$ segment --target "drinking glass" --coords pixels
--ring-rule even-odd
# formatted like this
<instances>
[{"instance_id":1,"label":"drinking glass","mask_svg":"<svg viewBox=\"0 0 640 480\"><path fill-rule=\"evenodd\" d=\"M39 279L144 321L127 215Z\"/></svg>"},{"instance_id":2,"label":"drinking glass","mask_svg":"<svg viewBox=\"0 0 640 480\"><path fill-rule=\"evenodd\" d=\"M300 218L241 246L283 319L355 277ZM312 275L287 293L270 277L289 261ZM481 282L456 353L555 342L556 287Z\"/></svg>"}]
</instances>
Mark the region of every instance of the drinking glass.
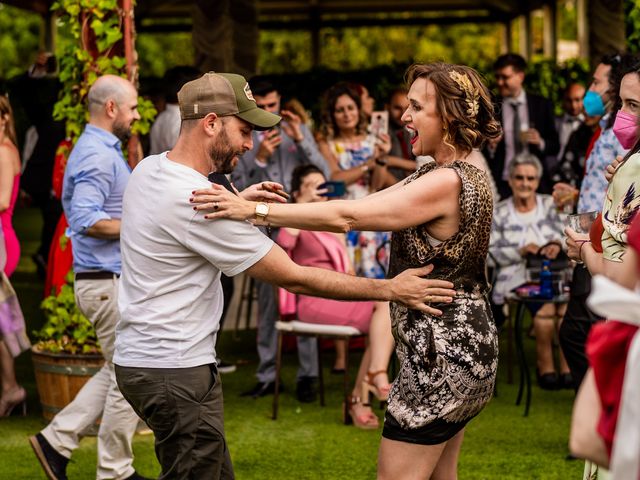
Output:
<instances>
[{"instance_id":1,"label":"drinking glass","mask_svg":"<svg viewBox=\"0 0 640 480\"><path fill-rule=\"evenodd\" d=\"M578 233L583 234L589 234L591 226L597 217L599 213L598 211L592 211L583 213L568 215L567 220L568 226Z\"/></svg>"}]
</instances>

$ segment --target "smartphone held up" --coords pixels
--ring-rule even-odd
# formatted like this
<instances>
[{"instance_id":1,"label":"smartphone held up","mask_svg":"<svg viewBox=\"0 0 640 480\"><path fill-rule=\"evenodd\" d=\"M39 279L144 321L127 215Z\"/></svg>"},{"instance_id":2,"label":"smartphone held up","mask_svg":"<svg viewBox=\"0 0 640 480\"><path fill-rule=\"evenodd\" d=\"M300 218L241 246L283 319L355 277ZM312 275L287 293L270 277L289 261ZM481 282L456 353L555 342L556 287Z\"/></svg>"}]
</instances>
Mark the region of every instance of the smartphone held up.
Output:
<instances>
[{"instance_id":1,"label":"smartphone held up","mask_svg":"<svg viewBox=\"0 0 640 480\"><path fill-rule=\"evenodd\" d=\"M386 110L384 111L376 111L372 112L370 128L370 132L373 136L377 138L381 135L388 135L389 125L389 114Z\"/></svg>"},{"instance_id":2,"label":"smartphone held up","mask_svg":"<svg viewBox=\"0 0 640 480\"><path fill-rule=\"evenodd\" d=\"M323 183L318 186L318 190L326 190L326 192L321 194L322 196L331 197L341 197L345 195L346 189L345 182L341 181L328 181Z\"/></svg>"}]
</instances>

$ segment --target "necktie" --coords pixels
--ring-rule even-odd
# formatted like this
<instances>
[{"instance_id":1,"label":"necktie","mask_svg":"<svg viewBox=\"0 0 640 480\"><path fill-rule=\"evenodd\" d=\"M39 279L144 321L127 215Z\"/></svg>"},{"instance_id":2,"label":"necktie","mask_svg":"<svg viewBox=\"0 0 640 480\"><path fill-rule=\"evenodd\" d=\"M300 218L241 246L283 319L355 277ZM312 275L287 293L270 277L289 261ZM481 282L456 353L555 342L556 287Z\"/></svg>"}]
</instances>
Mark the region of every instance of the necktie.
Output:
<instances>
[{"instance_id":1,"label":"necktie","mask_svg":"<svg viewBox=\"0 0 640 480\"><path fill-rule=\"evenodd\" d=\"M523 144L521 136L521 122L519 112L519 103L511 103L513 110L513 138L515 154L517 155L523 151Z\"/></svg>"}]
</instances>

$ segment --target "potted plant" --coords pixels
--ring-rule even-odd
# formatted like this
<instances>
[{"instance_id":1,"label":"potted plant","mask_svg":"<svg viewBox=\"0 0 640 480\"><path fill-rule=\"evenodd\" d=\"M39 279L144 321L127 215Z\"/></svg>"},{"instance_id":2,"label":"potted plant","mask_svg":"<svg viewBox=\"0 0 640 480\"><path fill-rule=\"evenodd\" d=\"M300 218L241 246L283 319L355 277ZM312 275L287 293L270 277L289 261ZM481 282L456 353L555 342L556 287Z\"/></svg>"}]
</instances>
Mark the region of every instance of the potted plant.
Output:
<instances>
[{"instance_id":1,"label":"potted plant","mask_svg":"<svg viewBox=\"0 0 640 480\"><path fill-rule=\"evenodd\" d=\"M58 294L46 297L40 305L46 316L46 322L40 330L33 332L34 337L38 340L33 346L31 352L37 385L44 417L48 420L52 419L56 413L70 403L88 379L102 367L104 361L93 326L80 311L75 302L73 290L73 275L69 272L66 284L62 286Z\"/></svg>"},{"instance_id":2,"label":"potted plant","mask_svg":"<svg viewBox=\"0 0 640 480\"><path fill-rule=\"evenodd\" d=\"M133 20L133 2L122 0L56 0L51 6L65 42L60 57L59 79L63 86L53 112L54 119L65 121L67 138L58 153L66 158L88 120L87 94L92 84L102 74L122 75L136 84L137 80L136 54L134 49L135 27ZM45 325L33 335L39 340L31 349L38 389L45 418L50 419L73 398L88 379L102 367L103 360L93 327L76 306L73 290L73 273L69 272L58 293L45 298L41 305L47 317ZM157 111L150 100L138 98L138 109L141 119L134 124L132 130L134 134L144 134L148 132ZM58 228L61 235L52 242L64 252L68 239L63 235L67 221L62 216ZM138 150L133 142L124 147L131 166L135 166ZM57 169L58 191L60 195L65 162L62 158ZM63 279L57 279L56 289ZM68 255L66 261L71 263Z\"/></svg>"}]
</instances>

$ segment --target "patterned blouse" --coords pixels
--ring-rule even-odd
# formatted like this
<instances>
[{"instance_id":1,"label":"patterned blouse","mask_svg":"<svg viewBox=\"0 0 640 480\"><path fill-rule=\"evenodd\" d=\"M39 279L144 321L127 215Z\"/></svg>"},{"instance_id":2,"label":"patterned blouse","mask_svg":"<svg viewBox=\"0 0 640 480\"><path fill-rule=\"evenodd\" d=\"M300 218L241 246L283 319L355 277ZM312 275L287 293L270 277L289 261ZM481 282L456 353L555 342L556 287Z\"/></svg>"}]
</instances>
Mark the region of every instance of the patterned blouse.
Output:
<instances>
[{"instance_id":1,"label":"patterned blouse","mask_svg":"<svg viewBox=\"0 0 640 480\"><path fill-rule=\"evenodd\" d=\"M355 270L356 275L371 278L385 278L388 264L390 232L351 231L347 236L347 251ZM329 141L329 147L337 159L340 169L347 170L365 163L370 159L374 152L375 146L375 139L370 135L360 142L347 144L337 141ZM345 199L359 199L371 194L369 187L370 175L367 173L356 181L346 187Z\"/></svg>"},{"instance_id":2,"label":"patterned blouse","mask_svg":"<svg viewBox=\"0 0 640 480\"><path fill-rule=\"evenodd\" d=\"M498 276L491 296L495 304L502 305L509 292L526 281L526 273L525 262L519 251L525 245L533 239L535 243L541 246L551 241L559 241L563 238L564 216L558 213L552 197L548 195L536 194L537 206L530 218L517 212L512 198L501 201L496 206L494 213L489 251L490 255L490 264L498 268Z\"/></svg>"},{"instance_id":3,"label":"patterned blouse","mask_svg":"<svg viewBox=\"0 0 640 480\"><path fill-rule=\"evenodd\" d=\"M604 230L602 237L603 257L608 260L615 262L621 262L628 242L627 234L636 212L640 211L640 153L635 153L619 166L608 189L604 202L602 219Z\"/></svg>"},{"instance_id":4,"label":"patterned blouse","mask_svg":"<svg viewBox=\"0 0 640 480\"><path fill-rule=\"evenodd\" d=\"M577 209L577 213L582 213L596 211L601 211L608 186L607 180L604 175L607 166L618 156L625 156L628 150L623 149L614 133L612 128L604 129L608 116L606 114L600 122L602 133L596 141L590 154L586 161L586 170L584 178L581 185Z\"/></svg>"}]
</instances>

